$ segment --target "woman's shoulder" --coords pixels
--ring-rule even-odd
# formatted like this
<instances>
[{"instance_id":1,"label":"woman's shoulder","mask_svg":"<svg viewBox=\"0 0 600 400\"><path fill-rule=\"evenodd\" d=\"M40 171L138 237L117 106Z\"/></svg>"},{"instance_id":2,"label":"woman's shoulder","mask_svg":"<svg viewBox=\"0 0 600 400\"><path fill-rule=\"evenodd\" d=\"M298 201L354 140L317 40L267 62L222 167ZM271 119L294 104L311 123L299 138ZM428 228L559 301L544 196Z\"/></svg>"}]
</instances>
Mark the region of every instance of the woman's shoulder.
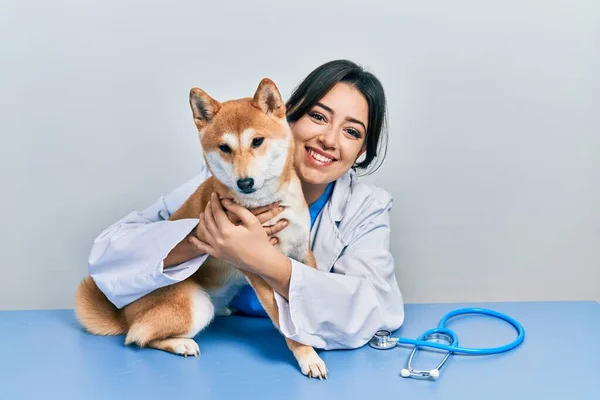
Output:
<instances>
[{"instance_id":1,"label":"woman's shoulder","mask_svg":"<svg viewBox=\"0 0 600 400\"><path fill-rule=\"evenodd\" d=\"M352 236L354 231L359 230L363 227L372 223L381 224L389 220L389 213L393 204L393 196L385 189L372 183L359 181L353 173L338 181L339 187L337 192L332 199L332 211L333 217L337 222L338 228L344 237Z\"/></svg>"},{"instance_id":2,"label":"woman's shoulder","mask_svg":"<svg viewBox=\"0 0 600 400\"><path fill-rule=\"evenodd\" d=\"M354 185L352 192L350 196L353 201L362 205L370 205L370 207L381 208L390 208L393 202L393 197L386 189L371 183L356 181Z\"/></svg>"},{"instance_id":3,"label":"woman's shoulder","mask_svg":"<svg viewBox=\"0 0 600 400\"><path fill-rule=\"evenodd\" d=\"M380 209L387 209L391 208L393 202L393 198L390 192L378 185L360 180L353 171L347 174L345 178L342 182L347 188L349 198L348 202L351 207L359 208Z\"/></svg>"}]
</instances>

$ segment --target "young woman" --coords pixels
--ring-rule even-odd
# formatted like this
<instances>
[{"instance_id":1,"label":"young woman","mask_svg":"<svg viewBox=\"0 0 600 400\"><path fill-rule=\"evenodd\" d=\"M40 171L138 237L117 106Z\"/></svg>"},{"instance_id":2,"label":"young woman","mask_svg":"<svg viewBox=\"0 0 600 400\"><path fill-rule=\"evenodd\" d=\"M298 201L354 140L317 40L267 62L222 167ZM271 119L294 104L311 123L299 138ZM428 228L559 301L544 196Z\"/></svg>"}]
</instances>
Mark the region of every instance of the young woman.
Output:
<instances>
[{"instance_id":1,"label":"young woman","mask_svg":"<svg viewBox=\"0 0 600 400\"><path fill-rule=\"evenodd\" d=\"M313 251L318 266L316 270L278 252L274 246L278 232L285 228L285 220L269 227L260 226L281 211L273 206L251 210L216 200L196 219L168 221L169 217L210 174L205 165L200 174L140 212L134 211L109 227L94 241L89 260L89 271L97 286L119 309L156 289L185 279L195 272L210 254L263 277L273 288L279 311L281 333L294 340L321 349L357 348L365 344L378 329L396 330L404 321L404 304L395 276L394 259L389 249L391 196L380 188L357 181L357 170L366 170L382 160L380 153L386 112L386 102L383 88L376 77L351 61L337 60L318 67L298 86L287 103L288 117L296 142L294 160L310 210ZM245 314L266 316L251 287L247 285L233 301L231 307ZM228 214L230 226L214 224L215 212Z\"/></svg>"}]
</instances>

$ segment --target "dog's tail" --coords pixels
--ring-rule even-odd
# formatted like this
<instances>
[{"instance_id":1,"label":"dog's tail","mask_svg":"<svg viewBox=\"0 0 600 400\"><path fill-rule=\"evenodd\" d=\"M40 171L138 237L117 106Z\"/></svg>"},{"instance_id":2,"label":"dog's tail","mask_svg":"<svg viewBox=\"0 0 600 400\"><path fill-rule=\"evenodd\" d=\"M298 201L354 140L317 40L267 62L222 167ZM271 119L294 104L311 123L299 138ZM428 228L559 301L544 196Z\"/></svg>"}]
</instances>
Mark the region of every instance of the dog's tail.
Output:
<instances>
[{"instance_id":1,"label":"dog's tail","mask_svg":"<svg viewBox=\"0 0 600 400\"><path fill-rule=\"evenodd\" d=\"M77 291L75 301L75 312L78 319L87 331L93 334L100 335L120 335L126 333L126 327L122 319L120 310L114 306L100 290L91 277L87 276L81 283Z\"/></svg>"}]
</instances>

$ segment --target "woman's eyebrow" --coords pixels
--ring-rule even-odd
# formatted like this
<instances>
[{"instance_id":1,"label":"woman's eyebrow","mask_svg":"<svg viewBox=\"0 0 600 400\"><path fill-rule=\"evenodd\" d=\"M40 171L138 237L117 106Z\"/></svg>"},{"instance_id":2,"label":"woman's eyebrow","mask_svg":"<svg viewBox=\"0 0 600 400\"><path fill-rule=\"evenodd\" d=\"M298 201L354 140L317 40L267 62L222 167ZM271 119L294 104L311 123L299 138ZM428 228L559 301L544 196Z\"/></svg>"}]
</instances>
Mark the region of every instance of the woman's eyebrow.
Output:
<instances>
[{"instance_id":1,"label":"woman's eyebrow","mask_svg":"<svg viewBox=\"0 0 600 400\"><path fill-rule=\"evenodd\" d=\"M320 102L317 102L316 105L321 107L326 110L332 114L334 114L334 110Z\"/></svg>"},{"instance_id":2,"label":"woman's eyebrow","mask_svg":"<svg viewBox=\"0 0 600 400\"><path fill-rule=\"evenodd\" d=\"M366 127L366 125L361 121L357 119L350 117L346 117L346 120L350 122L356 123L361 125L365 131L367 130ZM317 102L316 105L326 110L333 115L334 114L335 114L333 109L327 106L320 102Z\"/></svg>"},{"instance_id":3,"label":"woman's eyebrow","mask_svg":"<svg viewBox=\"0 0 600 400\"><path fill-rule=\"evenodd\" d=\"M361 125L365 131L367 130L365 124L359 120L355 119L351 117L347 117L346 120L350 122L356 123Z\"/></svg>"}]
</instances>

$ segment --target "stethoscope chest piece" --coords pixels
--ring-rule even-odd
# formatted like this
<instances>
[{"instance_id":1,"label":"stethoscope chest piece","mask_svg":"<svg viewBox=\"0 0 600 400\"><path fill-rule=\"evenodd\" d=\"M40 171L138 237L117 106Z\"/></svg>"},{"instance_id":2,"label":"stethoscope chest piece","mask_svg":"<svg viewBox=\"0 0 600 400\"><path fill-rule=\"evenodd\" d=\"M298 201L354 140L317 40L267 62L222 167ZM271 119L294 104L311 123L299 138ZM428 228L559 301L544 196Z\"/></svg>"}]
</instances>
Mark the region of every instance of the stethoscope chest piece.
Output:
<instances>
[{"instance_id":1,"label":"stethoscope chest piece","mask_svg":"<svg viewBox=\"0 0 600 400\"><path fill-rule=\"evenodd\" d=\"M391 332L384 330L378 330L369 342L369 345L374 348L381 350L390 349L396 346L398 339L391 336Z\"/></svg>"}]
</instances>

